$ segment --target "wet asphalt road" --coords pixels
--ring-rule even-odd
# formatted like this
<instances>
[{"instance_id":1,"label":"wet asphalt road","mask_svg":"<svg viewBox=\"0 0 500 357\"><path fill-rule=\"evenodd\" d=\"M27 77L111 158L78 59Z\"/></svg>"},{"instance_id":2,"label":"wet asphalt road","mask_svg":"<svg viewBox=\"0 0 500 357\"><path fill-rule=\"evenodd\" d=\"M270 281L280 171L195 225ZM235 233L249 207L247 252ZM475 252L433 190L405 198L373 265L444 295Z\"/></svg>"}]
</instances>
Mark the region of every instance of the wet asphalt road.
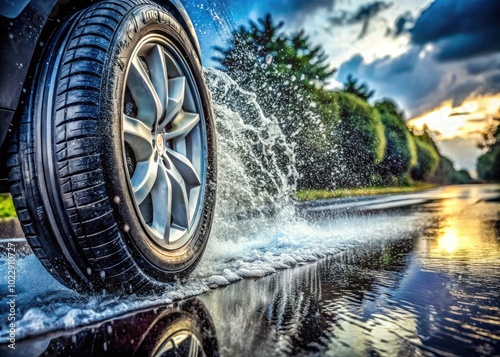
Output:
<instances>
[{"instance_id":1,"label":"wet asphalt road","mask_svg":"<svg viewBox=\"0 0 500 357\"><path fill-rule=\"evenodd\" d=\"M71 355L78 356L110 354L115 355L189 355L258 356L350 356L477 355L500 356L500 185L478 185L449 187L426 194L424 199L404 205L393 205L364 210L368 216L386 215L388 219L404 216L416 217L426 224L364 244L360 242L339 254L325 258L316 263L281 271L265 278L242 281L176 304L137 312L73 331L59 331L17 342L17 355L23 351L32 355ZM326 206L307 216L319 224L323 221L342 220L346 212Z\"/></svg>"}]
</instances>

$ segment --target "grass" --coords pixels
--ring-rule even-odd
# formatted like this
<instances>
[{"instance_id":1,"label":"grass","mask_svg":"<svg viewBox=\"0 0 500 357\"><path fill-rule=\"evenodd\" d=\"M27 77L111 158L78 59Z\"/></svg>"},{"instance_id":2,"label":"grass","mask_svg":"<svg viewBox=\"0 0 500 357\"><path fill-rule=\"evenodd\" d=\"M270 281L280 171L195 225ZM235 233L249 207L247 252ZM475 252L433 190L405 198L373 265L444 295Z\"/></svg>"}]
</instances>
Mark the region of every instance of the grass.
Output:
<instances>
[{"instance_id":1,"label":"grass","mask_svg":"<svg viewBox=\"0 0 500 357\"><path fill-rule=\"evenodd\" d=\"M296 196L300 201L306 201L322 199L338 198L359 196L378 195L386 194L407 193L420 191L434 188L438 185L426 183L417 183L411 186L401 187L376 187L358 188L348 189L326 190L301 190L297 191Z\"/></svg>"},{"instance_id":2,"label":"grass","mask_svg":"<svg viewBox=\"0 0 500 357\"><path fill-rule=\"evenodd\" d=\"M12 200L11 196L8 194L0 194L0 218L12 218L16 217L16 213Z\"/></svg>"},{"instance_id":3,"label":"grass","mask_svg":"<svg viewBox=\"0 0 500 357\"><path fill-rule=\"evenodd\" d=\"M418 183L407 187L378 187L358 188L348 189L326 190L300 190L295 194L300 201L308 201L312 200L336 198L373 195L404 193L416 192L437 187L436 185L427 183ZM0 194L0 218L12 218L16 217L16 213L10 194Z\"/></svg>"}]
</instances>

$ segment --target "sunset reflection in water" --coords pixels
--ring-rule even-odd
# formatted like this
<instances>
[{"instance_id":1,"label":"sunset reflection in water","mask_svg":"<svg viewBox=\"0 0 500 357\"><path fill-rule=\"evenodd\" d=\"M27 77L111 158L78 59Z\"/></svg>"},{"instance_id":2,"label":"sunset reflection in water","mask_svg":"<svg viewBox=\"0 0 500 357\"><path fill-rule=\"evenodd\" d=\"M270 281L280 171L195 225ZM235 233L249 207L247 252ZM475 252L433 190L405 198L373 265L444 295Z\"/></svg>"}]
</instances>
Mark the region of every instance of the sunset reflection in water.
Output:
<instances>
[{"instance_id":1,"label":"sunset reflection in water","mask_svg":"<svg viewBox=\"0 0 500 357\"><path fill-rule=\"evenodd\" d=\"M493 269L497 269L500 261L500 239L498 229L499 214L498 205L492 202L498 194L495 188L488 189L483 186L471 186L463 192L466 197L451 198L437 202L434 208L438 217L437 231L431 233L427 239L422 240L418 250L421 256L425 257L425 261L422 261L424 267L431 267L436 270L445 272L463 270L471 274L491 274ZM443 191L443 195L447 195L452 188Z\"/></svg>"}]
</instances>

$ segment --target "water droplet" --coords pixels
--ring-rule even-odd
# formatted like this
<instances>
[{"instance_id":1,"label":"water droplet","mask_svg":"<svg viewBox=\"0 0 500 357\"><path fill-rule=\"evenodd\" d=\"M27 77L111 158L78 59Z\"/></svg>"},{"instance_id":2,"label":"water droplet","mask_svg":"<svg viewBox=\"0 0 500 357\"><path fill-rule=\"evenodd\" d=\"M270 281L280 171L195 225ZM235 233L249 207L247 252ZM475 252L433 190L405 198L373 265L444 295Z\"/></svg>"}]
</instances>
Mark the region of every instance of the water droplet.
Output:
<instances>
[{"instance_id":1,"label":"water droplet","mask_svg":"<svg viewBox=\"0 0 500 357\"><path fill-rule=\"evenodd\" d=\"M267 54L265 60L265 61L267 65L271 65L271 64L273 60L273 56L271 54Z\"/></svg>"}]
</instances>

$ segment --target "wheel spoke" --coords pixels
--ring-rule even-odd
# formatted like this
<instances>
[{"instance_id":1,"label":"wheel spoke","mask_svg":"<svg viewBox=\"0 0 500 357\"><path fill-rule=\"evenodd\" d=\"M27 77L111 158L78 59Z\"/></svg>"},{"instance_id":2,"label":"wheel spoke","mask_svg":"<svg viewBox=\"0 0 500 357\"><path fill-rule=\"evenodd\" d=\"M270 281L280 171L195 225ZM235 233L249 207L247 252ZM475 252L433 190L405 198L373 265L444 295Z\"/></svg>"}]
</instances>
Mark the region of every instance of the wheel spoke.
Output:
<instances>
[{"instance_id":1,"label":"wheel spoke","mask_svg":"<svg viewBox=\"0 0 500 357\"><path fill-rule=\"evenodd\" d=\"M135 207L138 211L143 224L147 225L148 236L160 247L174 250L183 245L193 236L192 225L203 212L202 196L205 178L207 154L206 134L201 112L203 106L195 81L181 54L157 33L148 37L134 53L130 60L127 71L126 86L122 116L125 165L128 169ZM196 346L191 346L192 354L196 356Z\"/></svg>"},{"instance_id":2,"label":"wheel spoke","mask_svg":"<svg viewBox=\"0 0 500 357\"><path fill-rule=\"evenodd\" d=\"M131 180L133 190L137 205L140 205L149 194L151 191L155 183L157 178L158 168L158 163L155 159L153 154L148 161L144 161L140 162L136 165L135 171Z\"/></svg>"},{"instance_id":3,"label":"wheel spoke","mask_svg":"<svg viewBox=\"0 0 500 357\"><path fill-rule=\"evenodd\" d=\"M195 187L201 185L201 181L196 170L192 164L188 159L188 158L170 149L167 149L167 154L170 158L173 164L181 175L185 182L191 187Z\"/></svg>"},{"instance_id":4,"label":"wheel spoke","mask_svg":"<svg viewBox=\"0 0 500 357\"><path fill-rule=\"evenodd\" d=\"M150 70L152 83L155 89L161 103L162 110L165 110L167 107L168 95L168 86L167 67L163 48L159 45L154 45L151 49L146 59ZM162 117L164 113L162 111L158 117L158 119Z\"/></svg>"},{"instance_id":5,"label":"wheel spoke","mask_svg":"<svg viewBox=\"0 0 500 357\"><path fill-rule=\"evenodd\" d=\"M172 205L172 213L173 221L172 223L180 227L180 228L189 229L190 219L189 207L189 203L186 185L180 173L172 163L167 155L163 155L163 158L166 163L167 170L167 174L171 184L172 190L172 200L175 204Z\"/></svg>"},{"instance_id":6,"label":"wheel spoke","mask_svg":"<svg viewBox=\"0 0 500 357\"><path fill-rule=\"evenodd\" d=\"M162 125L166 125L174 119L179 113L182 109L184 102L186 86L186 81L185 77L179 77L168 80L168 103L164 120L162 121Z\"/></svg>"},{"instance_id":7,"label":"wheel spoke","mask_svg":"<svg viewBox=\"0 0 500 357\"><path fill-rule=\"evenodd\" d=\"M144 123L136 119L126 115L124 115L123 124L124 122L124 138L125 142L129 144L133 151L135 155L136 161L143 161L147 160L153 153L153 149L151 129L147 127Z\"/></svg>"},{"instance_id":8,"label":"wheel spoke","mask_svg":"<svg viewBox=\"0 0 500 357\"><path fill-rule=\"evenodd\" d=\"M158 174L156 182L151 192L152 196L153 212L153 221L150 227L158 232L163 239L165 244L169 244L171 220L172 200L172 186L168 177L166 168L162 162L160 162L158 168Z\"/></svg>"},{"instance_id":9,"label":"wheel spoke","mask_svg":"<svg viewBox=\"0 0 500 357\"><path fill-rule=\"evenodd\" d=\"M189 355L191 357L198 357L198 352L199 348L198 344L196 340L193 336L190 336L190 340Z\"/></svg>"},{"instance_id":10,"label":"wheel spoke","mask_svg":"<svg viewBox=\"0 0 500 357\"><path fill-rule=\"evenodd\" d=\"M157 93L144 67L137 56L133 58L130 68L127 85L138 108L137 118L149 126L153 126L163 113L162 105Z\"/></svg>"},{"instance_id":11,"label":"wheel spoke","mask_svg":"<svg viewBox=\"0 0 500 357\"><path fill-rule=\"evenodd\" d=\"M195 113L190 113L182 111L175 119L172 123L172 127L165 135L165 139L168 140L185 137L197 124L200 120L200 116Z\"/></svg>"}]
</instances>

